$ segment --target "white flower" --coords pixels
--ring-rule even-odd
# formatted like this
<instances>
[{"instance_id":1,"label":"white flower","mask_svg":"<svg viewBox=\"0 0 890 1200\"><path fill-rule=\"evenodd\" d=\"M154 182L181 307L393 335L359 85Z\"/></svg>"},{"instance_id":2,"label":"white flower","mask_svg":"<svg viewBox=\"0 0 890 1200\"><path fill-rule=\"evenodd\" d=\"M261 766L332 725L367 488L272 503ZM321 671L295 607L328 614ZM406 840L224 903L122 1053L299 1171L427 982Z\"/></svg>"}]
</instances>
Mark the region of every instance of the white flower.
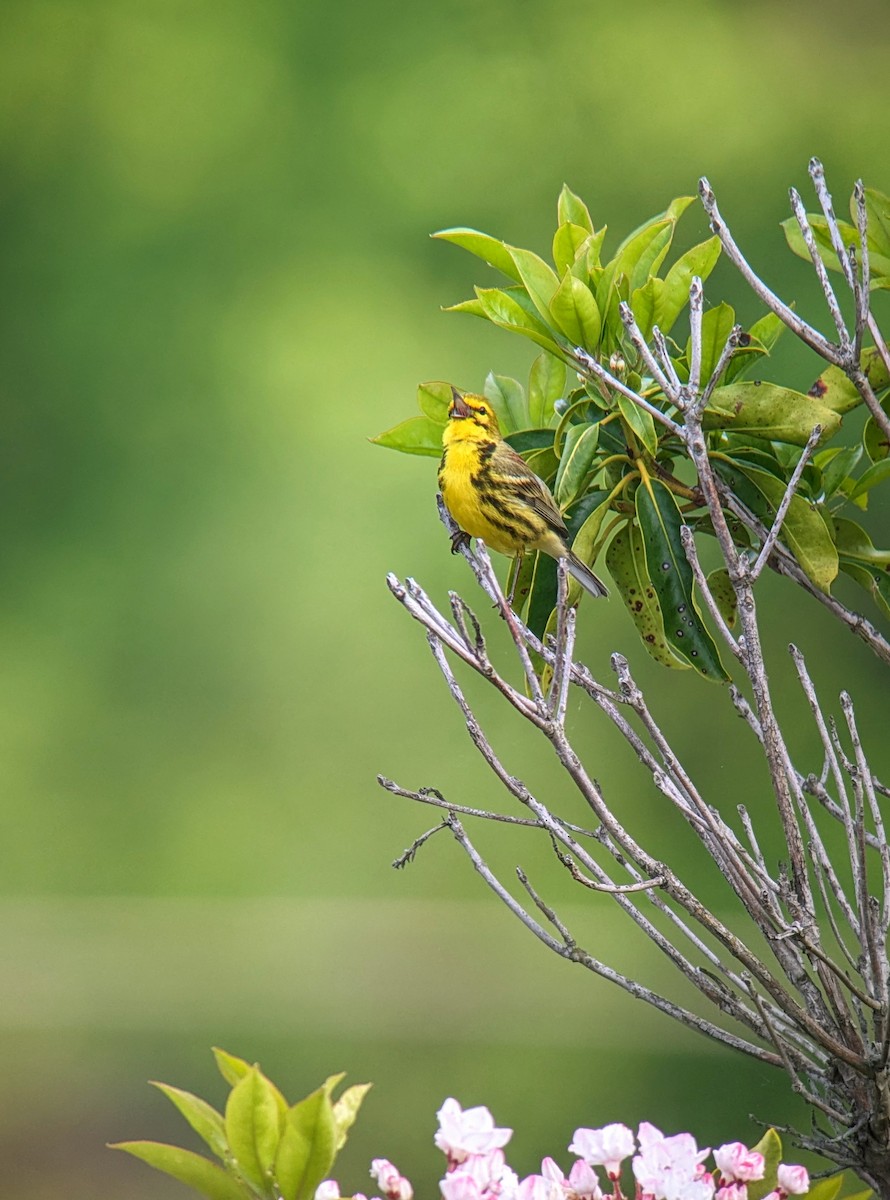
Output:
<instances>
[{"instance_id":1,"label":"white flower","mask_svg":"<svg viewBox=\"0 0 890 1200\"><path fill-rule=\"evenodd\" d=\"M777 1179L779 1189L787 1194L798 1195L806 1193L809 1189L810 1183L808 1173L805 1167L797 1165L780 1164L778 1168Z\"/></svg>"},{"instance_id":2,"label":"white flower","mask_svg":"<svg viewBox=\"0 0 890 1200\"><path fill-rule=\"evenodd\" d=\"M481 1105L464 1111L455 1099L449 1097L437 1114L440 1127L435 1136L435 1145L446 1154L452 1163L461 1163L470 1155L486 1154L493 1150L500 1149L511 1139L512 1129L496 1128L490 1111Z\"/></svg>"},{"instance_id":3,"label":"white flower","mask_svg":"<svg viewBox=\"0 0 890 1200\"><path fill-rule=\"evenodd\" d=\"M573 1140L568 1149L586 1162L591 1166L604 1166L611 1179L617 1178L622 1161L634 1152L635 1145L632 1131L626 1125L614 1123L598 1129L579 1128L575 1132Z\"/></svg>"}]
</instances>

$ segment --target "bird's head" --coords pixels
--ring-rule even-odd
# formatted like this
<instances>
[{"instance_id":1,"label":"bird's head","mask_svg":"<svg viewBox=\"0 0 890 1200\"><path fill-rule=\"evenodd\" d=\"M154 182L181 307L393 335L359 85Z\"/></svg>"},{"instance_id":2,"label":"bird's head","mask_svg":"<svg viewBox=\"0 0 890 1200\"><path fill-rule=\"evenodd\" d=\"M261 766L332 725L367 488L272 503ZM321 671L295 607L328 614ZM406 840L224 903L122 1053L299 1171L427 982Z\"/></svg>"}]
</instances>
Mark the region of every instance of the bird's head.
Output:
<instances>
[{"instance_id":1,"label":"bird's head","mask_svg":"<svg viewBox=\"0 0 890 1200\"><path fill-rule=\"evenodd\" d=\"M452 386L452 402L448 411L449 421L445 431L445 438L449 441L455 439L486 440L499 439L500 433L497 419L488 401L481 396L471 393L462 393Z\"/></svg>"}]
</instances>

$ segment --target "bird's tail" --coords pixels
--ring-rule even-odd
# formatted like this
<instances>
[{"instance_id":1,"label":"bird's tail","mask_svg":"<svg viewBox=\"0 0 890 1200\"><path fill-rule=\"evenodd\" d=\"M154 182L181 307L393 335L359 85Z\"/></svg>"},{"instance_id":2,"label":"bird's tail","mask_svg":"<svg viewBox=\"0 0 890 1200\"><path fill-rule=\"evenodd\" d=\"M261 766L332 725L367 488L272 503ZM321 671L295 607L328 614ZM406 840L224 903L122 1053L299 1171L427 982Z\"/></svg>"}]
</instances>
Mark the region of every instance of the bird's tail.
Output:
<instances>
[{"instance_id":1,"label":"bird's tail","mask_svg":"<svg viewBox=\"0 0 890 1200\"><path fill-rule=\"evenodd\" d=\"M607 597L608 589L586 564L573 552L569 551L566 558L568 572L580 583L582 587L594 597Z\"/></svg>"}]
</instances>

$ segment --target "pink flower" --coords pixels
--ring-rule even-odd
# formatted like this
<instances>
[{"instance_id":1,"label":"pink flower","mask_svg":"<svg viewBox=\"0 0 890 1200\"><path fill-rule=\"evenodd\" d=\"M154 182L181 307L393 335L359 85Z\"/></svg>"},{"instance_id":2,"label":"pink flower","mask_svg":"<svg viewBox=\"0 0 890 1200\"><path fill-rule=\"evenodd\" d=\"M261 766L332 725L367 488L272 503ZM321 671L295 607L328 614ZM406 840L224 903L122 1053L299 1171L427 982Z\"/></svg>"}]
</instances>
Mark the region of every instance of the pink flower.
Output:
<instances>
[{"instance_id":1,"label":"pink flower","mask_svg":"<svg viewBox=\"0 0 890 1200\"><path fill-rule=\"evenodd\" d=\"M641 1191L660 1200L712 1200L715 1189L712 1178L701 1165L709 1153L709 1148L700 1152L694 1139L688 1132L666 1137L655 1127L645 1122L640 1125L638 1133L640 1152L633 1160L633 1171Z\"/></svg>"},{"instance_id":2,"label":"pink flower","mask_svg":"<svg viewBox=\"0 0 890 1200\"><path fill-rule=\"evenodd\" d=\"M748 1196L747 1187L746 1183L739 1181L732 1181L723 1185L717 1190L715 1200L747 1200Z\"/></svg>"},{"instance_id":3,"label":"pink flower","mask_svg":"<svg viewBox=\"0 0 890 1200\"><path fill-rule=\"evenodd\" d=\"M474 1178L469 1173L459 1170L448 1173L439 1183L440 1191L444 1200L482 1200L483 1192Z\"/></svg>"},{"instance_id":4,"label":"pink flower","mask_svg":"<svg viewBox=\"0 0 890 1200\"><path fill-rule=\"evenodd\" d=\"M413 1200L413 1188L410 1182L400 1174L398 1170L392 1163L385 1159L373 1159L369 1173L384 1193L387 1200Z\"/></svg>"},{"instance_id":5,"label":"pink flower","mask_svg":"<svg viewBox=\"0 0 890 1200\"><path fill-rule=\"evenodd\" d=\"M808 1173L805 1167L798 1165L779 1164L777 1178L779 1190L787 1195L798 1195L806 1193L809 1189L810 1183Z\"/></svg>"},{"instance_id":6,"label":"pink flower","mask_svg":"<svg viewBox=\"0 0 890 1200\"><path fill-rule=\"evenodd\" d=\"M435 1145L447 1155L451 1164L461 1163L470 1155L486 1154L506 1145L512 1135L512 1129L496 1128L491 1114L487 1108L481 1106L464 1110L455 1099L450 1098L445 1101L437 1114L440 1127L435 1136Z\"/></svg>"},{"instance_id":7,"label":"pink flower","mask_svg":"<svg viewBox=\"0 0 890 1200\"><path fill-rule=\"evenodd\" d=\"M570 1171L568 1178L568 1185L567 1200L602 1200L602 1194L596 1173L591 1165L583 1159L577 1159Z\"/></svg>"},{"instance_id":8,"label":"pink flower","mask_svg":"<svg viewBox=\"0 0 890 1200\"><path fill-rule=\"evenodd\" d=\"M514 1172L505 1164L505 1157L502 1150L495 1150L483 1155L471 1155L449 1172L440 1184L440 1190L445 1200L511 1200L515 1193L518 1182Z\"/></svg>"},{"instance_id":9,"label":"pink flower","mask_svg":"<svg viewBox=\"0 0 890 1200\"><path fill-rule=\"evenodd\" d=\"M580 1128L575 1131L574 1138L568 1149L591 1166L604 1166L610 1178L617 1179L622 1161L634 1152L635 1146L633 1135L630 1129L623 1124L613 1123L599 1129Z\"/></svg>"},{"instance_id":10,"label":"pink flower","mask_svg":"<svg viewBox=\"0 0 890 1200\"><path fill-rule=\"evenodd\" d=\"M714 1159L723 1179L729 1182L736 1181L745 1182L764 1178L765 1160L761 1153L748 1149L742 1142L734 1142L723 1145L714 1151Z\"/></svg>"},{"instance_id":11,"label":"pink flower","mask_svg":"<svg viewBox=\"0 0 890 1200\"><path fill-rule=\"evenodd\" d=\"M315 1200L340 1200L340 1191L339 1184L333 1180L324 1180L318 1186L315 1192Z\"/></svg>"},{"instance_id":12,"label":"pink flower","mask_svg":"<svg viewBox=\"0 0 890 1200\"><path fill-rule=\"evenodd\" d=\"M557 1179L543 1175L530 1175L519 1183L517 1193L518 1200L563 1200L564 1193L561 1184Z\"/></svg>"}]
</instances>

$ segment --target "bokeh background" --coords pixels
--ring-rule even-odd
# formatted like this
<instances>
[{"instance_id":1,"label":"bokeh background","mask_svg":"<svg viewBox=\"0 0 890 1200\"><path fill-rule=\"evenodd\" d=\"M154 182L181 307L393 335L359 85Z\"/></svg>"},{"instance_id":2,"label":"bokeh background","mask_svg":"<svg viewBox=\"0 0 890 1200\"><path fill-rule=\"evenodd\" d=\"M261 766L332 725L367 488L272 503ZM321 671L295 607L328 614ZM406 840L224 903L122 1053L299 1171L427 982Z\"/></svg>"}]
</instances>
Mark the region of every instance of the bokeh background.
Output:
<instances>
[{"instance_id":1,"label":"bokeh background","mask_svg":"<svg viewBox=\"0 0 890 1200\"><path fill-rule=\"evenodd\" d=\"M376 1084L338 1173L345 1190L363 1189L371 1155L390 1155L431 1195L439 1168L430 1140L442 1098L487 1104L515 1130L513 1162L523 1173L566 1145L576 1125L648 1119L713 1142L758 1135L748 1118L800 1120L782 1079L707 1046L545 951L496 906L453 844L435 838L405 872L389 863L433 819L376 788L376 771L472 803L498 803L419 634L385 590L386 571L418 576L437 598L471 582L435 519L433 460L400 458L366 439L415 411L415 384L436 377L479 389L489 369L525 378L534 350L476 320L439 312L490 278L482 264L426 235L462 223L546 251L564 180L618 238L708 174L738 238L773 284L822 321L806 267L787 252L778 225L813 153L823 158L841 210L856 176L889 191L886 78L890 25L884 3L634 2L622 5L456 0L427 5L258 0L4 0L0 66L3 261L0 471L0 963L0 1156L4 1196L175 1200L185 1189L103 1145L129 1137L194 1140L146 1079L163 1079L222 1101L209 1046L257 1059L294 1099L339 1068ZM601 676L619 647L660 694L666 724L716 801L762 804L761 779L743 770L751 748L710 685L648 667L616 602L586 612L580 650ZM764 582L777 617L770 644L781 702L792 724L804 716L782 662L789 635L815 654L814 672L829 698L844 684L859 698L865 736L882 731L879 669L851 638L835 638L825 616L786 586ZM601 956L687 998L604 898L578 897L556 873L546 844L487 834L482 843L500 870L521 862ZM696 873L690 845L601 722L577 711L577 733L617 806ZM514 769L582 819L548 759L511 717L480 696L495 742ZM759 316L728 268L720 266L707 290ZM776 368L799 386L818 371L789 345ZM707 232L696 207L681 226L689 243Z\"/></svg>"}]
</instances>

